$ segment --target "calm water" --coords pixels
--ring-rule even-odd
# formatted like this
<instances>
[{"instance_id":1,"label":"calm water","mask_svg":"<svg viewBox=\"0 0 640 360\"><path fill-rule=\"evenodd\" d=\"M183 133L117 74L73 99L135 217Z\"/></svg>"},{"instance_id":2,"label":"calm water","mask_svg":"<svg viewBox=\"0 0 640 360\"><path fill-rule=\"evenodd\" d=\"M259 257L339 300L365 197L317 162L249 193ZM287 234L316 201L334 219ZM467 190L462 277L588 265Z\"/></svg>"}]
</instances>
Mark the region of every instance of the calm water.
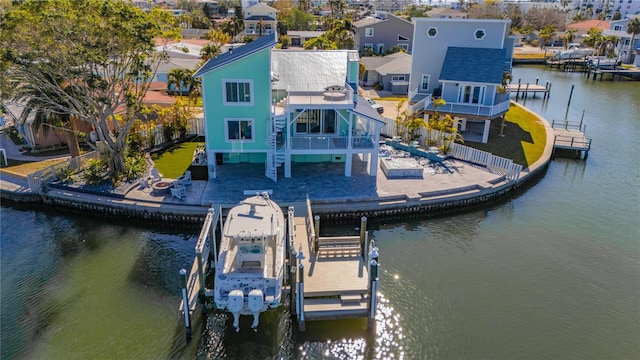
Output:
<instances>
[{"instance_id":1,"label":"calm water","mask_svg":"<svg viewBox=\"0 0 640 360\"><path fill-rule=\"evenodd\" d=\"M259 333L244 331L236 335L224 313L209 316L192 343L186 344L177 310L179 299L177 269L190 267L197 230L144 228L130 223L115 224L44 211L24 210L5 206L1 207L1 358L56 359L270 358L389 359L627 359L640 357L640 160L640 82L593 82L578 74L545 71L534 67L515 67L514 81L553 83L551 100L527 99L526 105L551 120L564 119L571 85L575 86L568 119L579 119L584 108L587 133L594 140L588 161L554 159L544 177L535 186L492 208L443 218L370 224L371 233L381 251L383 298L376 336L366 336L364 321L309 323L303 335L292 326L286 308L262 317ZM332 230L354 232L351 225L342 225Z\"/></svg>"}]
</instances>

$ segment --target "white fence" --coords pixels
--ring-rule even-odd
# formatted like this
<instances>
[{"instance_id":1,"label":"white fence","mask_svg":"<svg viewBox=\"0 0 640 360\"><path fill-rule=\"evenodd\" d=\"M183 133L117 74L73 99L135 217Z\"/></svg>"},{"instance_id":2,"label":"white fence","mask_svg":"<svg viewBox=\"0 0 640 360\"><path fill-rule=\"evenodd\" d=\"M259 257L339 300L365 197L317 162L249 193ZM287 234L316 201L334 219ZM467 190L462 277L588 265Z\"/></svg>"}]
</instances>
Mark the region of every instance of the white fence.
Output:
<instances>
[{"instance_id":1,"label":"white fence","mask_svg":"<svg viewBox=\"0 0 640 360\"><path fill-rule=\"evenodd\" d=\"M74 158L69 159L59 163L50 166L27 176L28 183L31 191L38 192L42 189L42 185L51 181L57 178L59 173L64 169L69 168L75 171L80 170L89 159L98 158L100 154L96 151L93 151Z\"/></svg>"},{"instance_id":2,"label":"white fence","mask_svg":"<svg viewBox=\"0 0 640 360\"><path fill-rule=\"evenodd\" d=\"M491 153L469 147L459 144L453 143L450 155L457 159L484 166L493 173L504 175L507 180L514 181L518 181L523 166L513 163L512 160L496 156Z\"/></svg>"}]
</instances>

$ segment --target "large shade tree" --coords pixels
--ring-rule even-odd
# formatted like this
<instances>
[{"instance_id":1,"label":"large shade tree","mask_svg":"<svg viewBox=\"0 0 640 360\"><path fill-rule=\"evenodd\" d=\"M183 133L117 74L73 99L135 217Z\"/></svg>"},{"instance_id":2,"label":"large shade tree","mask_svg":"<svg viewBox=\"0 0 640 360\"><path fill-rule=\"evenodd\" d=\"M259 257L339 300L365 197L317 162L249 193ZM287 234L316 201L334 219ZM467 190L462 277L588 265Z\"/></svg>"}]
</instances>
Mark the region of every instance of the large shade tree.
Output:
<instances>
[{"instance_id":1,"label":"large shade tree","mask_svg":"<svg viewBox=\"0 0 640 360\"><path fill-rule=\"evenodd\" d=\"M13 93L1 95L15 97L30 90L39 104L50 111L68 116L89 123L102 143L108 159L109 171L112 178L118 178L125 172L126 138L135 120L134 115L140 108L142 101L159 63L164 58L163 53L156 51L155 39L174 39L179 37L176 19L168 12L155 8L147 13L127 2L116 0L29 0L15 3L2 16L0 23L0 69L6 70L0 81L10 85L1 87L12 89Z\"/></svg>"}]
</instances>

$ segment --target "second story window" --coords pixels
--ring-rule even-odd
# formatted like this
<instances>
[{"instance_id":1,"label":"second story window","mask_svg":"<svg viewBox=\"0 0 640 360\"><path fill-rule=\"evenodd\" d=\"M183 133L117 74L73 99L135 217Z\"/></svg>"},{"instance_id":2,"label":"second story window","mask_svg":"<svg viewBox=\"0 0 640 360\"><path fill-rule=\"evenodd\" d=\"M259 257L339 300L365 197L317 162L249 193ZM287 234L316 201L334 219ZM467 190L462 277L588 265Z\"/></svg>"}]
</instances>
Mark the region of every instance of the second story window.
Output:
<instances>
[{"instance_id":1,"label":"second story window","mask_svg":"<svg viewBox=\"0 0 640 360\"><path fill-rule=\"evenodd\" d=\"M224 103L226 104L247 105L251 105L253 100L252 91L252 80L225 80L224 83Z\"/></svg>"},{"instance_id":2,"label":"second story window","mask_svg":"<svg viewBox=\"0 0 640 360\"><path fill-rule=\"evenodd\" d=\"M373 37L374 35L374 28L365 28L365 37Z\"/></svg>"}]
</instances>

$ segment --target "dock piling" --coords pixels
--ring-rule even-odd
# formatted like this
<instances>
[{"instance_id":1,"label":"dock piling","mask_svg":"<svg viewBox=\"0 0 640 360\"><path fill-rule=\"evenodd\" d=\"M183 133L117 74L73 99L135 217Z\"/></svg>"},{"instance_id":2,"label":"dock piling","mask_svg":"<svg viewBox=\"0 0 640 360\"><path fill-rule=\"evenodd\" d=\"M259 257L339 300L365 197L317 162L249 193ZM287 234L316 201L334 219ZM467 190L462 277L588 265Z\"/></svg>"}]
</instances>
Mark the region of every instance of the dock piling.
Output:
<instances>
[{"instance_id":1,"label":"dock piling","mask_svg":"<svg viewBox=\"0 0 640 360\"><path fill-rule=\"evenodd\" d=\"M315 215L314 218L314 222L315 238L318 239L320 235L320 217L319 215Z\"/></svg>"},{"instance_id":2,"label":"dock piling","mask_svg":"<svg viewBox=\"0 0 640 360\"><path fill-rule=\"evenodd\" d=\"M362 254L363 258L366 255L365 250L365 245L367 225L367 219L364 215L361 219L360 234L360 242Z\"/></svg>"},{"instance_id":3,"label":"dock piling","mask_svg":"<svg viewBox=\"0 0 640 360\"><path fill-rule=\"evenodd\" d=\"M369 314L367 322L367 329L371 331L375 331L375 318L377 310L377 295L379 283L378 272L378 262L373 258L370 262L370 275L369 298Z\"/></svg>"},{"instance_id":4,"label":"dock piling","mask_svg":"<svg viewBox=\"0 0 640 360\"><path fill-rule=\"evenodd\" d=\"M185 325L186 337L188 342L192 338L191 321L189 307L189 302L187 286L187 272L183 267L179 272L181 279L181 288L183 304L183 308Z\"/></svg>"},{"instance_id":5,"label":"dock piling","mask_svg":"<svg viewBox=\"0 0 640 360\"><path fill-rule=\"evenodd\" d=\"M305 331L306 325L305 327L304 306L304 264L301 263L297 266L299 267L298 282L298 292L297 290L298 298L297 304L298 314L298 325L300 331Z\"/></svg>"}]
</instances>

